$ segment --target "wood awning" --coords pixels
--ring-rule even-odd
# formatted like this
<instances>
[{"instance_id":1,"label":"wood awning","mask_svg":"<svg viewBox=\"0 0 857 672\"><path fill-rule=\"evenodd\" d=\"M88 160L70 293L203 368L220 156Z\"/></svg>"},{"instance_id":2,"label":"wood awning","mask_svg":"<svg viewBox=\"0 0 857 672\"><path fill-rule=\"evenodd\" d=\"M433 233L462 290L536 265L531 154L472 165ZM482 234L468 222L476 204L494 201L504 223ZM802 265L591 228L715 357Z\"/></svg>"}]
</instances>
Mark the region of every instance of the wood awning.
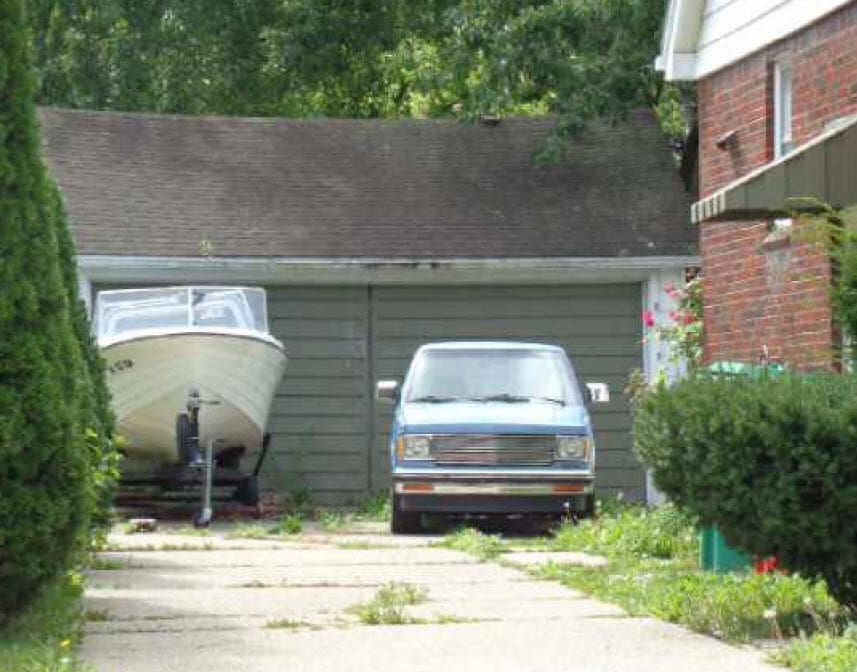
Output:
<instances>
[{"instance_id":1,"label":"wood awning","mask_svg":"<svg viewBox=\"0 0 857 672\"><path fill-rule=\"evenodd\" d=\"M789 200L797 198L814 198L836 207L842 207L857 203L857 114L836 122L824 133L785 156L754 171L694 204L691 208L691 221L696 224L712 221L729 221L761 219L790 216Z\"/></svg>"}]
</instances>

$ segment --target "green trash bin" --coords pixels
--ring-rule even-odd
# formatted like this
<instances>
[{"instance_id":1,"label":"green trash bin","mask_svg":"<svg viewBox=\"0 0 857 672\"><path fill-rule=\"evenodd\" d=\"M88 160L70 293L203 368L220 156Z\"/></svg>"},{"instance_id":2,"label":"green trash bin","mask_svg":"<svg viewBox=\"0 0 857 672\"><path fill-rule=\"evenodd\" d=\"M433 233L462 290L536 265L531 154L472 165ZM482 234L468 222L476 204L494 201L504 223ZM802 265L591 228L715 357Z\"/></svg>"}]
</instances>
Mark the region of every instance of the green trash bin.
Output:
<instances>
[{"instance_id":1,"label":"green trash bin","mask_svg":"<svg viewBox=\"0 0 857 672\"><path fill-rule=\"evenodd\" d=\"M707 527L699 531L700 549L700 567L705 570L721 573L744 570L751 567L752 561L750 557L729 547L721 533L714 527Z\"/></svg>"},{"instance_id":2,"label":"green trash bin","mask_svg":"<svg viewBox=\"0 0 857 672\"><path fill-rule=\"evenodd\" d=\"M723 573L751 568L752 560L749 556L729 547L721 533L714 527L706 527L699 532L700 548L700 567L705 570ZM706 368L714 376L728 376L758 378L765 376L774 378L784 375L786 371L785 367L779 364L753 364L741 362L717 362Z\"/></svg>"}]
</instances>

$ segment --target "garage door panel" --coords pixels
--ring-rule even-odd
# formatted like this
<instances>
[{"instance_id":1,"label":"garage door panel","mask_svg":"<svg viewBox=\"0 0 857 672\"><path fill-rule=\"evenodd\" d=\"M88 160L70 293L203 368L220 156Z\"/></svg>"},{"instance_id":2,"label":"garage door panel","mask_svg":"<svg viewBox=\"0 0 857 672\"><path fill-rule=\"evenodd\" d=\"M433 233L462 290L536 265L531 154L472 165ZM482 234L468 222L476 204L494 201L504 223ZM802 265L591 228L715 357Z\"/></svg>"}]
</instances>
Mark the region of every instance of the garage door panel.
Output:
<instances>
[{"instance_id":1,"label":"garage door panel","mask_svg":"<svg viewBox=\"0 0 857 672\"><path fill-rule=\"evenodd\" d=\"M271 457L281 454L287 454L295 452L302 452L329 456L350 454L355 455L361 455L365 461L366 450L365 443L365 432L351 434L331 435L324 436L281 433L272 434L273 441L270 453Z\"/></svg>"},{"instance_id":2,"label":"garage door panel","mask_svg":"<svg viewBox=\"0 0 857 672\"><path fill-rule=\"evenodd\" d=\"M518 299L506 301L501 299L495 301L481 300L471 302L463 301L398 301L378 304L375 313L378 319L417 318L472 319L505 318L511 316L535 318L567 315L573 310L575 314L591 317L618 316L633 316L639 313L638 305L634 310L629 309L628 301L621 297L589 298L576 301L563 301L555 299L543 299L535 296L530 300ZM384 301L380 295L379 300Z\"/></svg>"},{"instance_id":3,"label":"garage door panel","mask_svg":"<svg viewBox=\"0 0 857 672\"><path fill-rule=\"evenodd\" d=\"M350 398L334 396L332 394L328 396L302 397L297 396L289 397L276 405L273 417L284 417L297 416L301 417L314 416L341 416L365 418L369 412L368 402L365 396L361 398Z\"/></svg>"},{"instance_id":4,"label":"garage door panel","mask_svg":"<svg viewBox=\"0 0 857 672\"><path fill-rule=\"evenodd\" d=\"M283 403L287 403L287 399L293 397L322 397L345 398L364 398L366 391L365 376L361 374L350 377L337 377L333 376L326 378L297 377L290 375L284 379L278 389L277 398L283 398Z\"/></svg>"},{"instance_id":5,"label":"garage door panel","mask_svg":"<svg viewBox=\"0 0 857 672\"><path fill-rule=\"evenodd\" d=\"M540 329L552 335L554 340L563 340L567 338L591 336L606 336L618 334L637 336L641 333L641 321L639 315L607 317L597 320L572 317L541 318ZM463 319L459 321L458 329L460 338L496 338L499 334L506 338L533 338L532 327L525 321L513 317L509 318ZM412 338L423 339L429 337L445 338L448 326L444 318L403 320L399 319L388 319L378 320L375 325L375 333L380 338Z\"/></svg>"},{"instance_id":6,"label":"garage door panel","mask_svg":"<svg viewBox=\"0 0 857 672\"><path fill-rule=\"evenodd\" d=\"M313 488L323 484L325 492L365 490L368 479L366 472L369 404L368 395L368 291L366 287L345 287L289 286L268 289L268 313L272 333L284 342L289 359L285 375L272 405L269 428L272 435L271 456L265 467L265 483L270 486L271 480Z\"/></svg>"},{"instance_id":7,"label":"garage door panel","mask_svg":"<svg viewBox=\"0 0 857 672\"><path fill-rule=\"evenodd\" d=\"M284 318L272 320L270 327L273 332L282 334L289 339L296 338L322 338L345 339L365 339L366 327L365 321L360 320L336 319L328 318L309 319L293 317L295 318Z\"/></svg>"},{"instance_id":8,"label":"garage door panel","mask_svg":"<svg viewBox=\"0 0 857 672\"><path fill-rule=\"evenodd\" d=\"M515 298L529 301L534 298L564 301L586 299L602 299L610 297L627 298L635 294L635 286L627 284L534 285L472 285L432 286L392 286L375 288L376 295L382 297L385 302L404 302L429 301L434 303L446 301L471 302L489 300L500 300L506 302Z\"/></svg>"},{"instance_id":9,"label":"garage door panel","mask_svg":"<svg viewBox=\"0 0 857 672\"><path fill-rule=\"evenodd\" d=\"M514 339L529 342L542 342L564 346L572 358L595 356L599 357L614 356L622 356L639 349L639 340L635 335L625 336L605 335L601 336L565 338L560 335L543 335L519 336ZM432 335L422 338L384 338L384 355L407 360L421 345L434 340L474 340L456 331L453 335L448 327L444 332L447 336ZM494 339L506 340L512 337L501 333L493 334Z\"/></svg>"},{"instance_id":10,"label":"garage door panel","mask_svg":"<svg viewBox=\"0 0 857 672\"><path fill-rule=\"evenodd\" d=\"M269 317L276 319L288 318L293 319L299 318L318 319L343 319L360 320L365 319L365 305L348 300L320 301L269 300Z\"/></svg>"},{"instance_id":11,"label":"garage door panel","mask_svg":"<svg viewBox=\"0 0 857 672\"><path fill-rule=\"evenodd\" d=\"M361 436L361 443L365 448L367 423L365 417L359 416L293 416L277 413L270 415L268 426L274 438L280 434L324 437L328 436L357 435Z\"/></svg>"},{"instance_id":12,"label":"garage door panel","mask_svg":"<svg viewBox=\"0 0 857 672\"><path fill-rule=\"evenodd\" d=\"M366 360L335 358L305 358L301 359L292 357L288 361L284 385L288 386L290 378L337 379L344 377L365 379L366 373Z\"/></svg>"}]
</instances>

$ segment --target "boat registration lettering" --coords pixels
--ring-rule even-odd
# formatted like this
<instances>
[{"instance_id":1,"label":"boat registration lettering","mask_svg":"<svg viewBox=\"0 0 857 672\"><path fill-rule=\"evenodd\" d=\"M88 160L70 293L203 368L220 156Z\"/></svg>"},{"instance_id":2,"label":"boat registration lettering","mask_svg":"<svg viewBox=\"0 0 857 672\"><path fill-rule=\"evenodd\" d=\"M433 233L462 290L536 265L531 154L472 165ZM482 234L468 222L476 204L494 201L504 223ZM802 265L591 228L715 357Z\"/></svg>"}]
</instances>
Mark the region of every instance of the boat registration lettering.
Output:
<instances>
[{"instance_id":1,"label":"boat registration lettering","mask_svg":"<svg viewBox=\"0 0 857 672\"><path fill-rule=\"evenodd\" d=\"M123 359L110 363L107 368L110 374L114 374L122 372L133 368L133 361L130 359Z\"/></svg>"}]
</instances>

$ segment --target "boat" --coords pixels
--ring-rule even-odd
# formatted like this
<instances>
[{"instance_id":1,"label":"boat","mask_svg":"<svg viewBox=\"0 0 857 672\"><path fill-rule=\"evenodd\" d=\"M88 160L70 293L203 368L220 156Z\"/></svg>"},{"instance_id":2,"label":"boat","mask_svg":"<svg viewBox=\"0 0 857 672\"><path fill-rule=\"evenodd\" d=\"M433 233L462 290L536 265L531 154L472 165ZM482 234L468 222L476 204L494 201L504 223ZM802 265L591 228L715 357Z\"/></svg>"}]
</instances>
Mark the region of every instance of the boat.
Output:
<instances>
[{"instance_id":1,"label":"boat","mask_svg":"<svg viewBox=\"0 0 857 672\"><path fill-rule=\"evenodd\" d=\"M109 388L119 434L124 438L126 461L163 465L185 465L198 462L209 445L219 464L229 456L240 458L262 448L272 400L286 369L285 346L269 333L264 289L248 287L184 286L99 291L96 298L94 320L99 348L106 361Z\"/></svg>"}]
</instances>

